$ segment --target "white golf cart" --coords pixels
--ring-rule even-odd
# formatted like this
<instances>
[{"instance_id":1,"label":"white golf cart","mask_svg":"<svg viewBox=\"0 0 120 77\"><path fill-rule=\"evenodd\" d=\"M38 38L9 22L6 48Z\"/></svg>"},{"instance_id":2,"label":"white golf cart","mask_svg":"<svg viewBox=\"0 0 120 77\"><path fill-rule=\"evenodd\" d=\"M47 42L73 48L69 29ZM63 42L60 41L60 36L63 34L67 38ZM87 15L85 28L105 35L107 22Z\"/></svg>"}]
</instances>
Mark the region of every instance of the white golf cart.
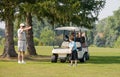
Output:
<instances>
[{"instance_id":1,"label":"white golf cart","mask_svg":"<svg viewBox=\"0 0 120 77\"><path fill-rule=\"evenodd\" d=\"M51 61L52 62L56 63L58 59L59 60L61 61L59 62L63 62L63 63L67 61L69 62L70 60L70 56L71 58L70 54L71 54L68 45L69 47L69 41L65 39L66 34L68 37L72 31L73 32L76 34L77 32L81 32L84 31L84 32L88 30L89 29L78 27L59 27L55 29L55 33L59 34L57 35L59 36L55 36L56 43L57 42L61 42L59 41L63 42L58 45L55 44L53 47ZM76 41L76 45L78 49L77 51L78 53L78 60L81 62L86 62L84 61L89 60L89 57L88 46L86 46L82 47L81 43ZM87 43L87 37L85 37L85 43ZM59 38L63 37L62 38L62 39Z\"/></svg>"}]
</instances>

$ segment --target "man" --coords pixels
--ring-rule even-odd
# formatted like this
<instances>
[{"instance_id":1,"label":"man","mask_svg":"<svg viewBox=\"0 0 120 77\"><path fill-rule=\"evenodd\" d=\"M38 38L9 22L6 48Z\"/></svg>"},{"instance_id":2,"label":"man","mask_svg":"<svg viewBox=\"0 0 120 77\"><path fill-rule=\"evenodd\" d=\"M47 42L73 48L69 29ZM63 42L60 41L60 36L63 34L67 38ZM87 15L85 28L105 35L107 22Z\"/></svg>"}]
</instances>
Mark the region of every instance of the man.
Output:
<instances>
[{"instance_id":1,"label":"man","mask_svg":"<svg viewBox=\"0 0 120 77\"><path fill-rule=\"evenodd\" d=\"M22 23L21 22L20 27L17 32L18 34L18 63L25 63L24 59L24 55L26 50L26 36L25 31L31 29L31 26L27 27L26 28L24 23Z\"/></svg>"}]
</instances>

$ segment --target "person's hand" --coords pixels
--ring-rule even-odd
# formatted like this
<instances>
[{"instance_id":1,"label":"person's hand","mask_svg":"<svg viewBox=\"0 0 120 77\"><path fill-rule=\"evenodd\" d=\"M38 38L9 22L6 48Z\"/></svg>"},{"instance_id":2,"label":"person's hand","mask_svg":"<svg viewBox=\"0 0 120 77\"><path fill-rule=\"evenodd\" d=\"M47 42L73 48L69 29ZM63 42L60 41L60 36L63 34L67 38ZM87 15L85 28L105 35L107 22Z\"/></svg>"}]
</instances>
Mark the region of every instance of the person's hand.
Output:
<instances>
[{"instance_id":1,"label":"person's hand","mask_svg":"<svg viewBox=\"0 0 120 77\"><path fill-rule=\"evenodd\" d=\"M28 26L24 28L24 30L28 30L32 28L31 26Z\"/></svg>"},{"instance_id":2,"label":"person's hand","mask_svg":"<svg viewBox=\"0 0 120 77\"><path fill-rule=\"evenodd\" d=\"M29 26L28 29L31 29L33 27Z\"/></svg>"}]
</instances>

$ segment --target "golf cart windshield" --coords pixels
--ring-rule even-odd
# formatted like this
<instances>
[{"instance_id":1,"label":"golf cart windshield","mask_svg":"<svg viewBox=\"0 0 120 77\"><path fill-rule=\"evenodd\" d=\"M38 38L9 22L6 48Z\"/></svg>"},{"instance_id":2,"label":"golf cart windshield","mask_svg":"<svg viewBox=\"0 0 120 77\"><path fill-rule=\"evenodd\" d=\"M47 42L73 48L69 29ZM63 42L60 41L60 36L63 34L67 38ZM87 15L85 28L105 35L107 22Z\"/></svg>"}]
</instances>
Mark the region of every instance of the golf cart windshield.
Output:
<instances>
[{"instance_id":1,"label":"golf cart windshield","mask_svg":"<svg viewBox=\"0 0 120 77\"><path fill-rule=\"evenodd\" d=\"M58 27L58 28L55 28L55 37L54 37L54 43L53 43L53 46L55 49L56 47L63 47L63 45L68 45L69 44L68 42L69 42L69 36L73 33L76 34L77 32L84 32L87 31L89 29L83 28L83 27ZM64 42L66 42L64 43ZM64 47L65 47L65 46ZM67 47L67 46L66 47Z\"/></svg>"}]
</instances>

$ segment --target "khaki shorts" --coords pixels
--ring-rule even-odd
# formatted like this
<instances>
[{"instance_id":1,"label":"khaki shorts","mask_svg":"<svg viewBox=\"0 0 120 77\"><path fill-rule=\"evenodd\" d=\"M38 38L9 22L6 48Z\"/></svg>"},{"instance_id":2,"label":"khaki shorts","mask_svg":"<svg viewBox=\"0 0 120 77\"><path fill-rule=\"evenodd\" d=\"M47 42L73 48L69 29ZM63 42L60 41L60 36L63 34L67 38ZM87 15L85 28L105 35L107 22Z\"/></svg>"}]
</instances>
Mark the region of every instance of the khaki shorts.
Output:
<instances>
[{"instance_id":1,"label":"khaki shorts","mask_svg":"<svg viewBox=\"0 0 120 77\"><path fill-rule=\"evenodd\" d=\"M26 41L18 41L18 51L26 51Z\"/></svg>"}]
</instances>

